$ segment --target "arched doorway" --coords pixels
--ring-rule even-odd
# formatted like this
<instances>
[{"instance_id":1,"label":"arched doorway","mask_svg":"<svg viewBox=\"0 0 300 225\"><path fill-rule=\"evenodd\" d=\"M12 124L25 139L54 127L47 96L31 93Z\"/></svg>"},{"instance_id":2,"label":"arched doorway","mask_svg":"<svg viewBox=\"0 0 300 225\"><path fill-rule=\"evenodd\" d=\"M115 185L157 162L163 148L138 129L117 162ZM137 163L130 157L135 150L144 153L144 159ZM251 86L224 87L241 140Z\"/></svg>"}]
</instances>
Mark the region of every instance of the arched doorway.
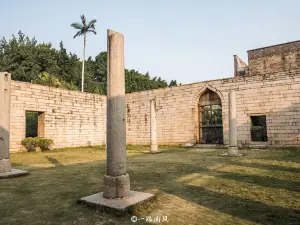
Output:
<instances>
[{"instance_id":1,"label":"arched doorway","mask_svg":"<svg viewBox=\"0 0 300 225\"><path fill-rule=\"evenodd\" d=\"M221 100L218 94L208 89L202 93L199 99L198 106L198 111L199 133L199 142L203 144L223 144L223 134L222 113L222 109Z\"/></svg>"}]
</instances>

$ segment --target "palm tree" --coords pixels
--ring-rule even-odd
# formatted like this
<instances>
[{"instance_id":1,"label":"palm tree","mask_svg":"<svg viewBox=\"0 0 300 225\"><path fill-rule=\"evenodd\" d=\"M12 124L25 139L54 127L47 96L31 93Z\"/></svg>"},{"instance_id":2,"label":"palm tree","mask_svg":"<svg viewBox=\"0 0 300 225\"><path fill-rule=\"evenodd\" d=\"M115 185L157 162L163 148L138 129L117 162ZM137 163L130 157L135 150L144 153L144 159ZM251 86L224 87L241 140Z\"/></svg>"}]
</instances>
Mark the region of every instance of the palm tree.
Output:
<instances>
[{"instance_id":1,"label":"palm tree","mask_svg":"<svg viewBox=\"0 0 300 225\"><path fill-rule=\"evenodd\" d=\"M74 28L78 30L78 31L73 38L75 39L75 38L79 36L84 35L84 46L83 51L82 68L82 81L81 90L83 93L84 89L84 65L85 59L86 41L86 34L89 32L91 32L95 34L96 36L95 26L96 20L92 20L88 23L87 24L86 19L84 15L81 15L81 22L83 23L73 23L70 25Z\"/></svg>"}]
</instances>

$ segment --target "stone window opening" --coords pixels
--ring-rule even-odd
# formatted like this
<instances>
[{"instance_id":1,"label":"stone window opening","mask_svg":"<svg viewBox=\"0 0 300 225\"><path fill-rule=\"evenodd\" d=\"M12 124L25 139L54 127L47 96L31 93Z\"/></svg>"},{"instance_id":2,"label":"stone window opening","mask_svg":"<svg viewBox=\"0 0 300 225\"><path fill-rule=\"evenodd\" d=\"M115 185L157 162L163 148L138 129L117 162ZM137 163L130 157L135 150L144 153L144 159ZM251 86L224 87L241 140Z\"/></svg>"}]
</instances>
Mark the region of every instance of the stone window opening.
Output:
<instances>
[{"instance_id":1,"label":"stone window opening","mask_svg":"<svg viewBox=\"0 0 300 225\"><path fill-rule=\"evenodd\" d=\"M258 116L250 116L251 122L251 141L256 142L266 142L268 141L267 130L266 115L260 115Z\"/></svg>"},{"instance_id":2,"label":"stone window opening","mask_svg":"<svg viewBox=\"0 0 300 225\"><path fill-rule=\"evenodd\" d=\"M25 137L44 137L45 116L45 112L31 111L25 111L26 124L26 128Z\"/></svg>"}]
</instances>

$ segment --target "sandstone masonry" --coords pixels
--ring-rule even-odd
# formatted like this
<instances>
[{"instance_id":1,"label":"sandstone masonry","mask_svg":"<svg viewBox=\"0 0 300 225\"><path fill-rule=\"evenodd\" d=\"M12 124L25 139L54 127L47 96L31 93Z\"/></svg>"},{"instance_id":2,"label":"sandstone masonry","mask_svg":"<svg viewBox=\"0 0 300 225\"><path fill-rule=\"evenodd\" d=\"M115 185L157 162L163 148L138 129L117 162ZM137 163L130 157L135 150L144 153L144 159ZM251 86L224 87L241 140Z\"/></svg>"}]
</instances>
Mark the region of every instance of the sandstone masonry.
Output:
<instances>
[{"instance_id":1,"label":"sandstone masonry","mask_svg":"<svg viewBox=\"0 0 300 225\"><path fill-rule=\"evenodd\" d=\"M45 117L44 126L44 136L53 139L57 148L68 147L86 146L91 145L100 145L105 144L106 136L106 96L102 96L88 93L84 93L54 88L50 87L27 83L12 81L11 88L11 120L10 124L11 132L11 136L10 145L11 151L17 151L22 149L21 140L25 138L26 124L25 112L30 111L43 112Z\"/></svg>"},{"instance_id":2,"label":"sandstone masonry","mask_svg":"<svg viewBox=\"0 0 300 225\"><path fill-rule=\"evenodd\" d=\"M199 109L198 105L200 97L208 90L216 93L221 100L224 144L228 144L228 93L233 90L236 94L237 136L239 146L251 144L251 116L257 116L262 115L266 116L268 140L266 144L274 146L283 145L300 145L300 70L298 52L300 52L300 41L248 51L249 65L241 64L245 73L236 73L234 77L196 83L161 89L126 94L126 132L127 144L150 144L150 100L155 99L156 104L157 144L180 144L199 141ZM11 151L17 151L22 148L21 141L25 136L25 111L36 111L45 113L44 136L53 139L56 148L106 144L106 96L64 90L27 83L12 81L11 92L11 121L10 125L11 135Z\"/></svg>"}]
</instances>

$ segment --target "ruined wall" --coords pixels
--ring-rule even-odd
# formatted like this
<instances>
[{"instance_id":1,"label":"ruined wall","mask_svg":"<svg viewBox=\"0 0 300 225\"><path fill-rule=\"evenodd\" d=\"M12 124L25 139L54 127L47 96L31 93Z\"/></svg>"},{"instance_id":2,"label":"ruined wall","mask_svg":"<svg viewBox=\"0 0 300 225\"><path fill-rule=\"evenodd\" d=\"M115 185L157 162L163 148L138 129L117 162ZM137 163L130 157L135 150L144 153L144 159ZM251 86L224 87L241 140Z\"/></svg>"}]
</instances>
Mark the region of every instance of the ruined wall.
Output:
<instances>
[{"instance_id":1,"label":"ruined wall","mask_svg":"<svg viewBox=\"0 0 300 225\"><path fill-rule=\"evenodd\" d=\"M25 111L32 111L45 112L44 135L45 137L53 139L57 148L93 145L100 145L105 143L106 135L106 97L98 95L65 90L27 83L12 81L11 88L11 121L10 125L11 133L11 140L10 145L11 151L17 151L22 148L21 143L22 139L25 138L26 126Z\"/></svg>"},{"instance_id":2,"label":"ruined wall","mask_svg":"<svg viewBox=\"0 0 300 225\"><path fill-rule=\"evenodd\" d=\"M238 143L248 145L251 141L250 129L251 125L250 115L267 115L268 144L273 145L300 145L300 69L286 72L280 72L258 76L240 76L167 88L128 94L126 95L127 131L127 144L150 144L150 99L156 99L157 134L158 144L179 144L199 140L198 105L199 99L206 89L216 92L220 97L222 104L223 128L224 143L228 145L228 94L230 90L236 90L237 108L237 117ZM12 81L11 106L11 151L17 151L21 149L21 141L25 136L25 110L32 111L45 112L44 136L53 139L57 148L105 144L106 136L106 96L71 91L53 88L27 83Z\"/></svg>"},{"instance_id":3,"label":"ruined wall","mask_svg":"<svg viewBox=\"0 0 300 225\"><path fill-rule=\"evenodd\" d=\"M295 41L297 42L293 42L277 45L251 50L248 51L248 57L249 71L250 75L262 75L270 73L287 71L299 68L300 66L300 41Z\"/></svg>"},{"instance_id":4,"label":"ruined wall","mask_svg":"<svg viewBox=\"0 0 300 225\"><path fill-rule=\"evenodd\" d=\"M133 144L149 144L150 136L150 129L149 125L150 113L150 99L156 99L157 121L157 135L159 144L175 144L184 143L197 140L198 130L198 109L197 104L201 95L207 88L215 92L220 96L222 103L223 125L224 142L228 145L228 92L233 89L236 90L237 106L237 117L238 143L248 145L251 141L251 136L250 131L251 123L250 116L255 115L266 115L267 119L268 139L268 144L273 145L279 145L283 144L294 145L299 145L300 117L300 70L296 70L288 72L282 72L261 76L237 77L204 82L163 89L127 94L127 142Z\"/></svg>"}]
</instances>

